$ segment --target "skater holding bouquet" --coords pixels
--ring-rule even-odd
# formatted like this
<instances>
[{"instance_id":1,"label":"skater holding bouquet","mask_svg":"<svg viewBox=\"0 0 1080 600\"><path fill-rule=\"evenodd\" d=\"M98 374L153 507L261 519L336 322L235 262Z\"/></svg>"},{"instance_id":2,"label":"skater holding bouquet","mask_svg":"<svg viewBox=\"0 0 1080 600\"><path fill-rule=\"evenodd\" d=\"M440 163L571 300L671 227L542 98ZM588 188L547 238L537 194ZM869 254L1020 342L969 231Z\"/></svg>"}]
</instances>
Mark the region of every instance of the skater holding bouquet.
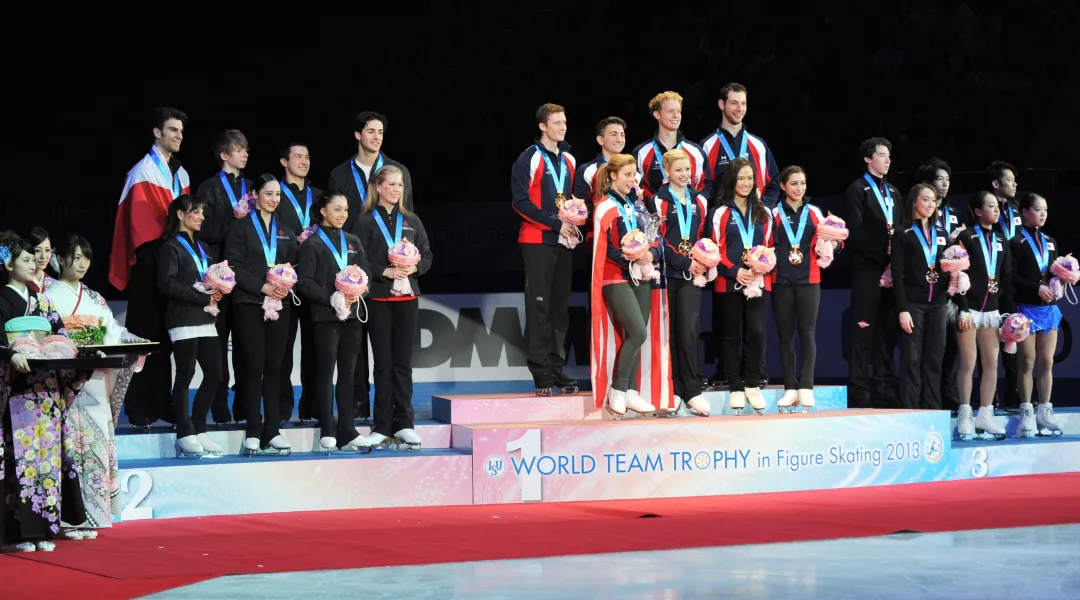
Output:
<instances>
[{"instance_id":1,"label":"skater holding bouquet","mask_svg":"<svg viewBox=\"0 0 1080 600\"><path fill-rule=\"evenodd\" d=\"M369 440L372 445L380 445L397 440L411 451L420 449L422 441L413 428L413 405L412 351L418 334L417 321L420 290L417 281L431 266L432 255L428 238L421 220L402 204L404 184L402 171L393 165L380 168L372 177L365 207L357 222L357 233L371 266L370 312L369 326L374 360L374 426Z\"/></svg>"}]
</instances>

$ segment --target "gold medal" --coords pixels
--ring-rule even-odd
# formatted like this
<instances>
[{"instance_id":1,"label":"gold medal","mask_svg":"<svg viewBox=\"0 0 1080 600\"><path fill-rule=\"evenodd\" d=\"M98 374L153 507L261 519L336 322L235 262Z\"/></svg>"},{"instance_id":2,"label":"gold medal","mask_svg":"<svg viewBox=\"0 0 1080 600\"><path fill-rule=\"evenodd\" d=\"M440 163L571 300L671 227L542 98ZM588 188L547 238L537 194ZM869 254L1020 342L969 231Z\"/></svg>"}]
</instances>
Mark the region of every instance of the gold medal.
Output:
<instances>
[{"instance_id":1,"label":"gold medal","mask_svg":"<svg viewBox=\"0 0 1080 600\"><path fill-rule=\"evenodd\" d=\"M887 224L887 229L888 235L890 238L894 235L895 229L894 231L894 226L891 222Z\"/></svg>"},{"instance_id":2,"label":"gold medal","mask_svg":"<svg viewBox=\"0 0 1080 600\"><path fill-rule=\"evenodd\" d=\"M990 277L988 283L987 292L992 295L999 293L999 285L995 277Z\"/></svg>"},{"instance_id":3,"label":"gold medal","mask_svg":"<svg viewBox=\"0 0 1080 600\"><path fill-rule=\"evenodd\" d=\"M688 238L683 238L678 247L679 252L689 257L691 255L693 247Z\"/></svg>"},{"instance_id":4,"label":"gold medal","mask_svg":"<svg viewBox=\"0 0 1080 600\"><path fill-rule=\"evenodd\" d=\"M559 191L556 198L555 202L557 207L561 209L565 203L566 199L563 192Z\"/></svg>"},{"instance_id":5,"label":"gold medal","mask_svg":"<svg viewBox=\"0 0 1080 600\"><path fill-rule=\"evenodd\" d=\"M802 253L799 249L798 245L792 247L792 249L789 254L789 262L793 265L797 266L802 264L804 258Z\"/></svg>"},{"instance_id":6,"label":"gold medal","mask_svg":"<svg viewBox=\"0 0 1080 600\"><path fill-rule=\"evenodd\" d=\"M744 249L741 256L741 261L742 259L743 264L749 264L749 249Z\"/></svg>"},{"instance_id":7,"label":"gold medal","mask_svg":"<svg viewBox=\"0 0 1080 600\"><path fill-rule=\"evenodd\" d=\"M935 284L939 281L939 275L932 266L927 272L926 277L926 281L932 285Z\"/></svg>"}]
</instances>

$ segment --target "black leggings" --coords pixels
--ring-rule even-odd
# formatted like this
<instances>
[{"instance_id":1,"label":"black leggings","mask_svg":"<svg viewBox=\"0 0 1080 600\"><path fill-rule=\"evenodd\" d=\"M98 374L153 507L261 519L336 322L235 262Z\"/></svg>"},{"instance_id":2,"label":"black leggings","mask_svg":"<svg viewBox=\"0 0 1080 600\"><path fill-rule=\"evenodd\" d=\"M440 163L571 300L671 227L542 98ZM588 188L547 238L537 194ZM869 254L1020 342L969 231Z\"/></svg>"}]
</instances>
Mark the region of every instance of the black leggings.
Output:
<instances>
[{"instance_id":1,"label":"black leggings","mask_svg":"<svg viewBox=\"0 0 1080 600\"><path fill-rule=\"evenodd\" d=\"M947 305L941 304L909 303L908 309L913 321L913 329L911 335L901 331L901 353L900 398L901 407L907 409L941 410L941 367L943 360L947 323Z\"/></svg>"},{"instance_id":2,"label":"black leggings","mask_svg":"<svg viewBox=\"0 0 1080 600\"><path fill-rule=\"evenodd\" d=\"M762 367L765 350L765 329L767 313L768 292L763 291L762 297L750 299L741 290L715 294L714 299L720 303L722 314L721 327L723 359L730 391L735 392L744 392L746 386L757 387L763 377ZM740 336L741 338L741 358L740 355Z\"/></svg>"},{"instance_id":3,"label":"black leggings","mask_svg":"<svg viewBox=\"0 0 1080 600\"><path fill-rule=\"evenodd\" d=\"M290 317L288 304L281 312L278 320L264 320L263 306L254 304L236 304L233 308L233 333L237 343L233 363L242 367L238 370L237 403L243 406L246 416L246 438L260 438L262 447L268 446L270 440L279 434L280 422L280 410L279 392L281 381L280 373L287 340ZM260 414L260 398L265 406L265 424Z\"/></svg>"},{"instance_id":4,"label":"black leggings","mask_svg":"<svg viewBox=\"0 0 1080 600\"><path fill-rule=\"evenodd\" d=\"M685 279L670 277L668 281L668 295L670 311L670 342L673 383L675 394L686 402L701 394L701 376L698 370L698 355L700 324L701 289Z\"/></svg>"},{"instance_id":5,"label":"black leggings","mask_svg":"<svg viewBox=\"0 0 1080 600\"><path fill-rule=\"evenodd\" d=\"M372 300L368 302L371 318L368 324L374 359L374 432L390 437L400 430L413 428L414 410L412 405L413 385L412 354L417 329L418 299L404 301L382 301Z\"/></svg>"},{"instance_id":6,"label":"black leggings","mask_svg":"<svg viewBox=\"0 0 1080 600\"><path fill-rule=\"evenodd\" d=\"M339 447L345 446L359 435L354 425L353 412L353 381L357 355L360 351L362 324L359 320L352 319L345 321L323 321L313 323L316 357L316 396L322 437L336 437ZM333 413L335 395L338 417L336 428ZM336 365L337 371L336 395L334 387L334 371Z\"/></svg>"},{"instance_id":7,"label":"black leggings","mask_svg":"<svg viewBox=\"0 0 1080 600\"><path fill-rule=\"evenodd\" d=\"M176 372L172 392L172 400L177 430L177 439L206 432L206 420L222 377L219 339L215 336L194 338L173 342L173 355L176 365ZM193 410L189 405L189 388L197 362L202 371L203 378L195 395Z\"/></svg>"},{"instance_id":8,"label":"black leggings","mask_svg":"<svg viewBox=\"0 0 1080 600\"><path fill-rule=\"evenodd\" d=\"M819 310L821 293L819 284L795 285L778 285L773 288L773 314L779 337L779 351L784 377L784 390L813 389L816 355L815 328ZM794 340L796 327L799 335L802 358L801 376L796 379L796 357Z\"/></svg>"}]
</instances>

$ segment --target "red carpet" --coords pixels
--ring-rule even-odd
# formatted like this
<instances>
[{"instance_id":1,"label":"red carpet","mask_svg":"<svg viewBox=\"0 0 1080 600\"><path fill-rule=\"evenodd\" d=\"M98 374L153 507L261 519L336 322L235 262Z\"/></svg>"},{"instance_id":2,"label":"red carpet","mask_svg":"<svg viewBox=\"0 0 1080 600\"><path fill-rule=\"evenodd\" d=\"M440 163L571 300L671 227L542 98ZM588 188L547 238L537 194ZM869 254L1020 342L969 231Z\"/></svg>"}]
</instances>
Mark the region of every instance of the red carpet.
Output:
<instances>
[{"instance_id":1,"label":"red carpet","mask_svg":"<svg viewBox=\"0 0 1080 600\"><path fill-rule=\"evenodd\" d=\"M1080 523L1080 474L1056 474L852 489L718 497L576 503L333 511L176 519L121 524L95 541L60 542L56 552L0 557L0 581L11 581L5 574L46 563L56 566L120 580L167 578L205 578L222 575L355 568L794 541L883 535L899 531L927 532ZM1029 506L1034 510L972 510L976 507Z\"/></svg>"}]
</instances>

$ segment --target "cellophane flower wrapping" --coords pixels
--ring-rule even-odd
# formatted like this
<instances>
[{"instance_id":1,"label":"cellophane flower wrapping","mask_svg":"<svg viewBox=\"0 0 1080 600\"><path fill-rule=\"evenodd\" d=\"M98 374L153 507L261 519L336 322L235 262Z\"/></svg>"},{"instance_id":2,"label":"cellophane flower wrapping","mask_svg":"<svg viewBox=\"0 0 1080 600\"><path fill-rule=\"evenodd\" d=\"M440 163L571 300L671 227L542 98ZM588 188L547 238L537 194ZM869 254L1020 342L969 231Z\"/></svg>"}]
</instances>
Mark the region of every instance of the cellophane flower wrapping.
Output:
<instances>
[{"instance_id":1,"label":"cellophane flower wrapping","mask_svg":"<svg viewBox=\"0 0 1080 600\"><path fill-rule=\"evenodd\" d=\"M747 298L756 298L761 297L765 286L764 276L775 268L776 262L775 249L761 245L757 245L750 249L747 260L749 269L754 273L753 278L750 284L743 291Z\"/></svg>"},{"instance_id":2,"label":"cellophane flower wrapping","mask_svg":"<svg viewBox=\"0 0 1080 600\"><path fill-rule=\"evenodd\" d=\"M255 207L256 203L254 192L247 192L237 203L233 208L234 217L239 219L247 217Z\"/></svg>"},{"instance_id":3,"label":"cellophane flower wrapping","mask_svg":"<svg viewBox=\"0 0 1080 600\"><path fill-rule=\"evenodd\" d=\"M843 219L831 213L816 227L817 239L814 250L818 257L818 264L822 269L830 266L834 259L835 246L834 241L843 241L847 239L849 232Z\"/></svg>"},{"instance_id":4,"label":"cellophane flower wrapping","mask_svg":"<svg viewBox=\"0 0 1080 600\"><path fill-rule=\"evenodd\" d=\"M1000 338L1004 343L1004 352L1011 354L1015 354L1017 350L1017 344L1024 341L1030 334L1031 321L1021 313L1012 313L1005 318L999 331Z\"/></svg>"},{"instance_id":5,"label":"cellophane flower wrapping","mask_svg":"<svg viewBox=\"0 0 1080 600\"><path fill-rule=\"evenodd\" d=\"M8 343L9 347L15 352L32 359L40 359L45 358L41 345L38 341L31 336L27 336L19 337Z\"/></svg>"},{"instance_id":6,"label":"cellophane flower wrapping","mask_svg":"<svg viewBox=\"0 0 1080 600\"><path fill-rule=\"evenodd\" d=\"M103 344L107 330L101 319L87 314L73 314L75 315L62 316L61 320L69 338L78 346L99 345Z\"/></svg>"},{"instance_id":7,"label":"cellophane flower wrapping","mask_svg":"<svg viewBox=\"0 0 1080 600\"><path fill-rule=\"evenodd\" d=\"M949 247L942 253L941 265L942 271L950 274L950 284L948 290L948 295L965 294L970 288L970 281L966 273L962 273L970 267L970 259L966 250L961 245L957 244Z\"/></svg>"},{"instance_id":8,"label":"cellophane flower wrapping","mask_svg":"<svg viewBox=\"0 0 1080 600\"><path fill-rule=\"evenodd\" d=\"M419 262L421 258L419 250L413 243L406 239L402 239L388 250L388 260L390 264L395 267L404 268L415 266ZM411 296L415 294L407 277L403 279L395 279L391 289L392 296Z\"/></svg>"},{"instance_id":9,"label":"cellophane flower wrapping","mask_svg":"<svg viewBox=\"0 0 1080 600\"><path fill-rule=\"evenodd\" d=\"M659 280L660 275L652 263L640 265L635 262L645 256L650 251L650 245L644 232L639 229L633 229L623 236L620 243L624 258L630 262L629 270L633 279L640 281L651 280Z\"/></svg>"},{"instance_id":10,"label":"cellophane flower wrapping","mask_svg":"<svg viewBox=\"0 0 1080 600\"><path fill-rule=\"evenodd\" d=\"M355 265L349 265L335 276L335 291L331 296L331 304L339 320L345 321L349 314L350 306L345 300L345 295L360 297L367 292L369 284L368 275L359 267Z\"/></svg>"},{"instance_id":11,"label":"cellophane flower wrapping","mask_svg":"<svg viewBox=\"0 0 1080 600\"><path fill-rule=\"evenodd\" d=\"M317 231L317 225L310 225L302 231L298 239L298 244L302 244L312 235Z\"/></svg>"},{"instance_id":12,"label":"cellophane flower wrapping","mask_svg":"<svg viewBox=\"0 0 1080 600\"><path fill-rule=\"evenodd\" d=\"M894 285L892 273L891 269L891 265L885 266L885 268L881 277L879 281L879 286L883 288L892 288Z\"/></svg>"},{"instance_id":13,"label":"cellophane flower wrapping","mask_svg":"<svg viewBox=\"0 0 1080 600\"><path fill-rule=\"evenodd\" d=\"M1080 265L1077 260L1070 255L1064 256L1059 256L1050 266L1050 271L1054 276L1051 280L1049 286L1051 290L1058 299L1064 296L1067 286L1077 284L1080 279Z\"/></svg>"},{"instance_id":14,"label":"cellophane flower wrapping","mask_svg":"<svg viewBox=\"0 0 1080 600\"><path fill-rule=\"evenodd\" d=\"M288 263L276 265L267 272L267 282L276 288L283 289L289 292L296 284L298 278L294 268ZM264 320L270 320L275 321L279 318L283 305L282 301L266 295L262 304L264 311Z\"/></svg>"},{"instance_id":15,"label":"cellophane flower wrapping","mask_svg":"<svg viewBox=\"0 0 1080 600\"><path fill-rule=\"evenodd\" d=\"M71 359L77 356L78 350L75 342L63 335L53 335L45 338L41 346L41 353L48 359Z\"/></svg>"},{"instance_id":16,"label":"cellophane flower wrapping","mask_svg":"<svg viewBox=\"0 0 1080 600\"><path fill-rule=\"evenodd\" d=\"M691 260L697 263L706 270L706 273L701 275L695 275L693 281L694 285L698 287L704 287L707 283L716 279L717 275L717 266L720 262L720 254L718 246L710 238L704 238L697 241L694 245L691 252Z\"/></svg>"},{"instance_id":17,"label":"cellophane flower wrapping","mask_svg":"<svg viewBox=\"0 0 1080 600\"><path fill-rule=\"evenodd\" d=\"M227 261L223 261L210 266L204 276L203 281L195 284L196 289L207 294L214 294L219 292L224 295L230 294L234 289L236 284L234 271L229 266ZM217 316L220 312L216 300L209 305L204 307L204 311L212 315Z\"/></svg>"},{"instance_id":18,"label":"cellophane flower wrapping","mask_svg":"<svg viewBox=\"0 0 1080 600\"><path fill-rule=\"evenodd\" d=\"M562 207L558 210L558 215L561 220L577 227L580 227L586 224L589 212L586 204L583 200L576 198L570 198L564 202Z\"/></svg>"}]
</instances>

